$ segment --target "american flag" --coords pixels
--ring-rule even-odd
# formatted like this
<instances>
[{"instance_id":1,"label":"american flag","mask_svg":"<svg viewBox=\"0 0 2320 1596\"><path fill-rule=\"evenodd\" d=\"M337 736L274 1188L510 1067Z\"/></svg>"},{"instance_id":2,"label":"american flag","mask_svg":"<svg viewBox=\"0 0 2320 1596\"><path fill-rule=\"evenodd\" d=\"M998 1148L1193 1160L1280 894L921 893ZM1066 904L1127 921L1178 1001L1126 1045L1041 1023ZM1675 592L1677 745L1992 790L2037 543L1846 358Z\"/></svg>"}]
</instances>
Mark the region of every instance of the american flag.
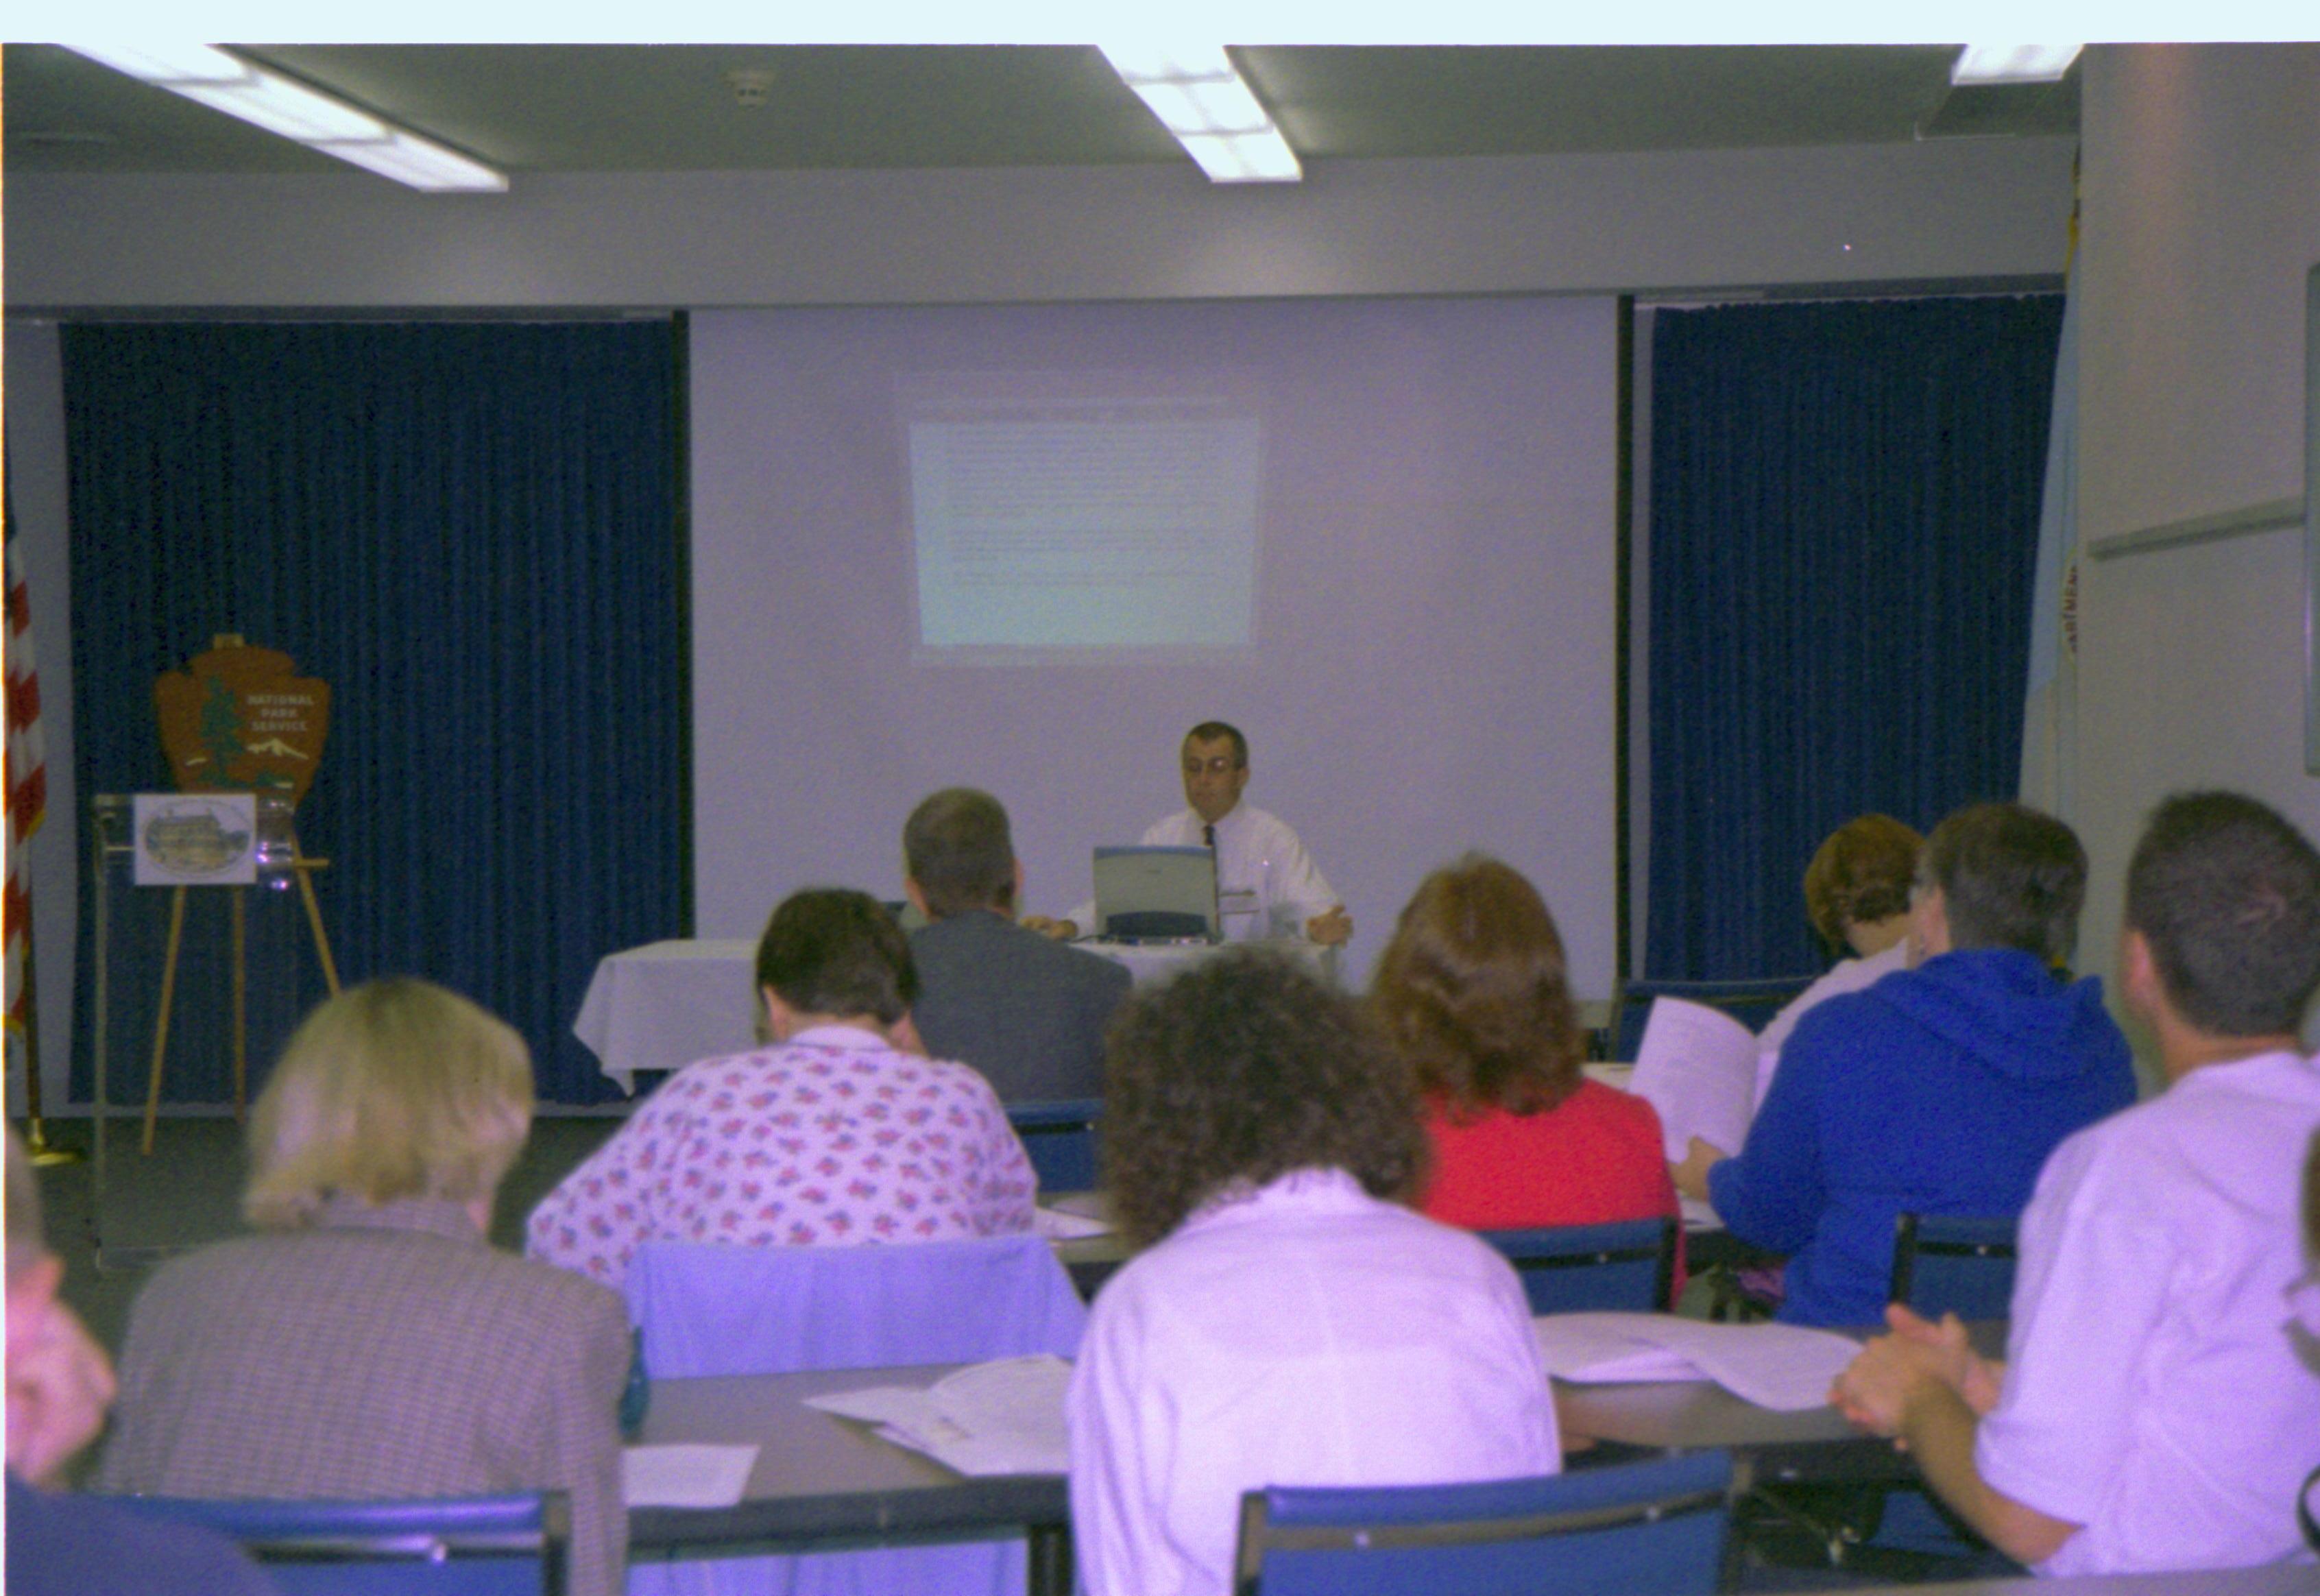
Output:
<instances>
[{"instance_id":1,"label":"american flag","mask_svg":"<svg viewBox=\"0 0 2320 1596\"><path fill-rule=\"evenodd\" d=\"M13 520L6 532L5 549L5 776L6 866L5 901L0 909L5 948L5 1022L13 1055L21 1042L30 996L23 977L31 936L29 880L26 844L45 818L46 773L40 716L40 694L33 651L29 601Z\"/></svg>"}]
</instances>

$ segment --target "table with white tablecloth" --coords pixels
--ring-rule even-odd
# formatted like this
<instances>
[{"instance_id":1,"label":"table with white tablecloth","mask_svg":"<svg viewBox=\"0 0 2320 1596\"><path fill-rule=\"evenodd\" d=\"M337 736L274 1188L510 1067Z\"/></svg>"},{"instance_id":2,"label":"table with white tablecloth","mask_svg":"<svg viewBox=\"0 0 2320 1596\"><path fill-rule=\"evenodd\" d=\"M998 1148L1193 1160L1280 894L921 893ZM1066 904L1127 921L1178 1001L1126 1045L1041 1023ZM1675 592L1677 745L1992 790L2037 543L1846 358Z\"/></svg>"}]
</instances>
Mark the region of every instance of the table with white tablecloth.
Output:
<instances>
[{"instance_id":1,"label":"table with white tablecloth","mask_svg":"<svg viewBox=\"0 0 2320 1596\"><path fill-rule=\"evenodd\" d=\"M603 1072L632 1094L638 1071L669 1071L702 1058L746 1051L757 1044L758 1003L755 988L756 939L663 940L607 956L600 961L572 1029L596 1056Z\"/></svg>"},{"instance_id":2,"label":"table with white tablecloth","mask_svg":"<svg viewBox=\"0 0 2320 1596\"><path fill-rule=\"evenodd\" d=\"M757 1045L758 1002L755 988L755 939L663 940L613 954L600 960L573 1029L596 1056L603 1072L632 1095L638 1071L670 1071L697 1060L745 1051ZM1127 966L1136 985L1149 984L1218 950L1205 943L1128 944L1090 940L1076 946ZM1338 949L1286 939L1276 946L1308 962L1327 979L1337 980Z\"/></svg>"}]
</instances>

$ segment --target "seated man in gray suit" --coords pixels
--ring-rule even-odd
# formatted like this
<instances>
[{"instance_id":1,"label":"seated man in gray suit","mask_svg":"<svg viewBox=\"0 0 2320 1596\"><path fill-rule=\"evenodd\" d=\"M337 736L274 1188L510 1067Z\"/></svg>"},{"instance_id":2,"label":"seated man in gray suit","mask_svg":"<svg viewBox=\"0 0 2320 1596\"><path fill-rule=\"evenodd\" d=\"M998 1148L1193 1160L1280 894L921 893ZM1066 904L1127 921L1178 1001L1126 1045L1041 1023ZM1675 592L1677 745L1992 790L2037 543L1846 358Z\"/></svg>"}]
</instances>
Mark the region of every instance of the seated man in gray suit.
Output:
<instances>
[{"instance_id":1,"label":"seated man in gray suit","mask_svg":"<svg viewBox=\"0 0 2320 1596\"><path fill-rule=\"evenodd\" d=\"M1124 966L1021 928L1014 919L1022 880L1004 808L986 792L951 787L927 797L911 814L903 831L907 896L932 922L911 936L911 951L920 976L920 994L911 1011L929 1055L968 1064L989 1080L1004 1103L1101 1096L1103 1031L1130 984Z\"/></svg>"}]
</instances>

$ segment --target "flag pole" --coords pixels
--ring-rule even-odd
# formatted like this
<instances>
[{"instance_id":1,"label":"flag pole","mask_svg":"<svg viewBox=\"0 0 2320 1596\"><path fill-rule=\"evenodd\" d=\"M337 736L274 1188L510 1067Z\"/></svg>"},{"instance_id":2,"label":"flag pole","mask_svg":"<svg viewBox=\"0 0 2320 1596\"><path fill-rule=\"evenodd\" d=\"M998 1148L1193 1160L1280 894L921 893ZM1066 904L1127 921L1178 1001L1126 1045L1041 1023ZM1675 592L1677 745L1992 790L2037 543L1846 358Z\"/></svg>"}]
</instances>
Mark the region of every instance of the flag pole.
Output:
<instances>
[{"instance_id":1,"label":"flag pole","mask_svg":"<svg viewBox=\"0 0 2320 1596\"><path fill-rule=\"evenodd\" d=\"M29 916L25 926L23 966L24 994L22 1029L27 1114L25 1145L34 1166L53 1166L84 1162L86 1156L81 1149L53 1146L46 1138L42 1107L39 1040L39 1016L36 979L36 946Z\"/></svg>"}]
</instances>

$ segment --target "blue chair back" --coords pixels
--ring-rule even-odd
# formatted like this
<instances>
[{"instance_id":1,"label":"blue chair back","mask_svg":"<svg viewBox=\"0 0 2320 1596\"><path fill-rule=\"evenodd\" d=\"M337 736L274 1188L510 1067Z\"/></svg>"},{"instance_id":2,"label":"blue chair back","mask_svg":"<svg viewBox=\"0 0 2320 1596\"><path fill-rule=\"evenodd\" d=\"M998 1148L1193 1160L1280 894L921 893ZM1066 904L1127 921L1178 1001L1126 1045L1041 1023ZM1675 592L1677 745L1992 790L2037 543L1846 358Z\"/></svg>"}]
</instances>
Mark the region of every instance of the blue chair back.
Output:
<instances>
[{"instance_id":1,"label":"blue chair back","mask_svg":"<svg viewBox=\"0 0 2320 1596\"><path fill-rule=\"evenodd\" d=\"M1498 1596L1518 1591L1528 1596L1705 1596L1717 1590L1725 1570L1735 1470L1729 1453L1715 1450L1540 1477L1440 1486L1272 1488L1244 1495L1235 1577L1236 1596Z\"/></svg>"},{"instance_id":2,"label":"blue chair back","mask_svg":"<svg viewBox=\"0 0 2320 1596\"><path fill-rule=\"evenodd\" d=\"M2007 1319L2016 1265L2017 1219L1926 1215L1906 1212L1899 1216L1889 1298L1929 1319L1952 1311L1964 1320Z\"/></svg>"},{"instance_id":3,"label":"blue chair back","mask_svg":"<svg viewBox=\"0 0 2320 1596\"><path fill-rule=\"evenodd\" d=\"M565 1590L569 1537L568 1505L563 1492L546 1492L478 1498L426 1499L384 1501L230 1500L124 1496L105 1499L128 1510L159 1519L196 1525L234 1539L260 1564L283 1596L560 1596Z\"/></svg>"},{"instance_id":4,"label":"blue chair back","mask_svg":"<svg viewBox=\"0 0 2320 1596\"><path fill-rule=\"evenodd\" d=\"M1087 1310L1049 1244L1035 1235L1018 1235L953 1241L813 1247L748 1247L684 1243L647 1243L632 1258L625 1282L631 1322L641 1328L644 1368L655 1379L978 1361L1043 1352L1075 1356Z\"/></svg>"},{"instance_id":5,"label":"blue chair back","mask_svg":"<svg viewBox=\"0 0 2320 1596\"><path fill-rule=\"evenodd\" d=\"M1611 1059L1628 1063L1635 1059L1652 1002L1661 995L1680 998L1722 1010L1757 1032L1815 979L1810 975L1753 979L1695 981L1632 980L1623 984L1616 1003L1610 1054Z\"/></svg>"},{"instance_id":6,"label":"blue chair back","mask_svg":"<svg viewBox=\"0 0 2320 1596\"><path fill-rule=\"evenodd\" d=\"M1037 1175L1039 1192L1044 1194L1094 1190L1097 1183L1096 1128L1102 1110L1100 1098L1016 1103L1006 1107L1007 1115L1022 1143Z\"/></svg>"},{"instance_id":7,"label":"blue chair back","mask_svg":"<svg viewBox=\"0 0 2320 1596\"><path fill-rule=\"evenodd\" d=\"M1521 1280L1534 1314L1593 1310L1660 1311L1667 1309L1672 1281L1677 1222L1669 1217L1584 1226L1554 1227L1480 1232L1482 1238L1509 1258Z\"/></svg>"}]
</instances>

